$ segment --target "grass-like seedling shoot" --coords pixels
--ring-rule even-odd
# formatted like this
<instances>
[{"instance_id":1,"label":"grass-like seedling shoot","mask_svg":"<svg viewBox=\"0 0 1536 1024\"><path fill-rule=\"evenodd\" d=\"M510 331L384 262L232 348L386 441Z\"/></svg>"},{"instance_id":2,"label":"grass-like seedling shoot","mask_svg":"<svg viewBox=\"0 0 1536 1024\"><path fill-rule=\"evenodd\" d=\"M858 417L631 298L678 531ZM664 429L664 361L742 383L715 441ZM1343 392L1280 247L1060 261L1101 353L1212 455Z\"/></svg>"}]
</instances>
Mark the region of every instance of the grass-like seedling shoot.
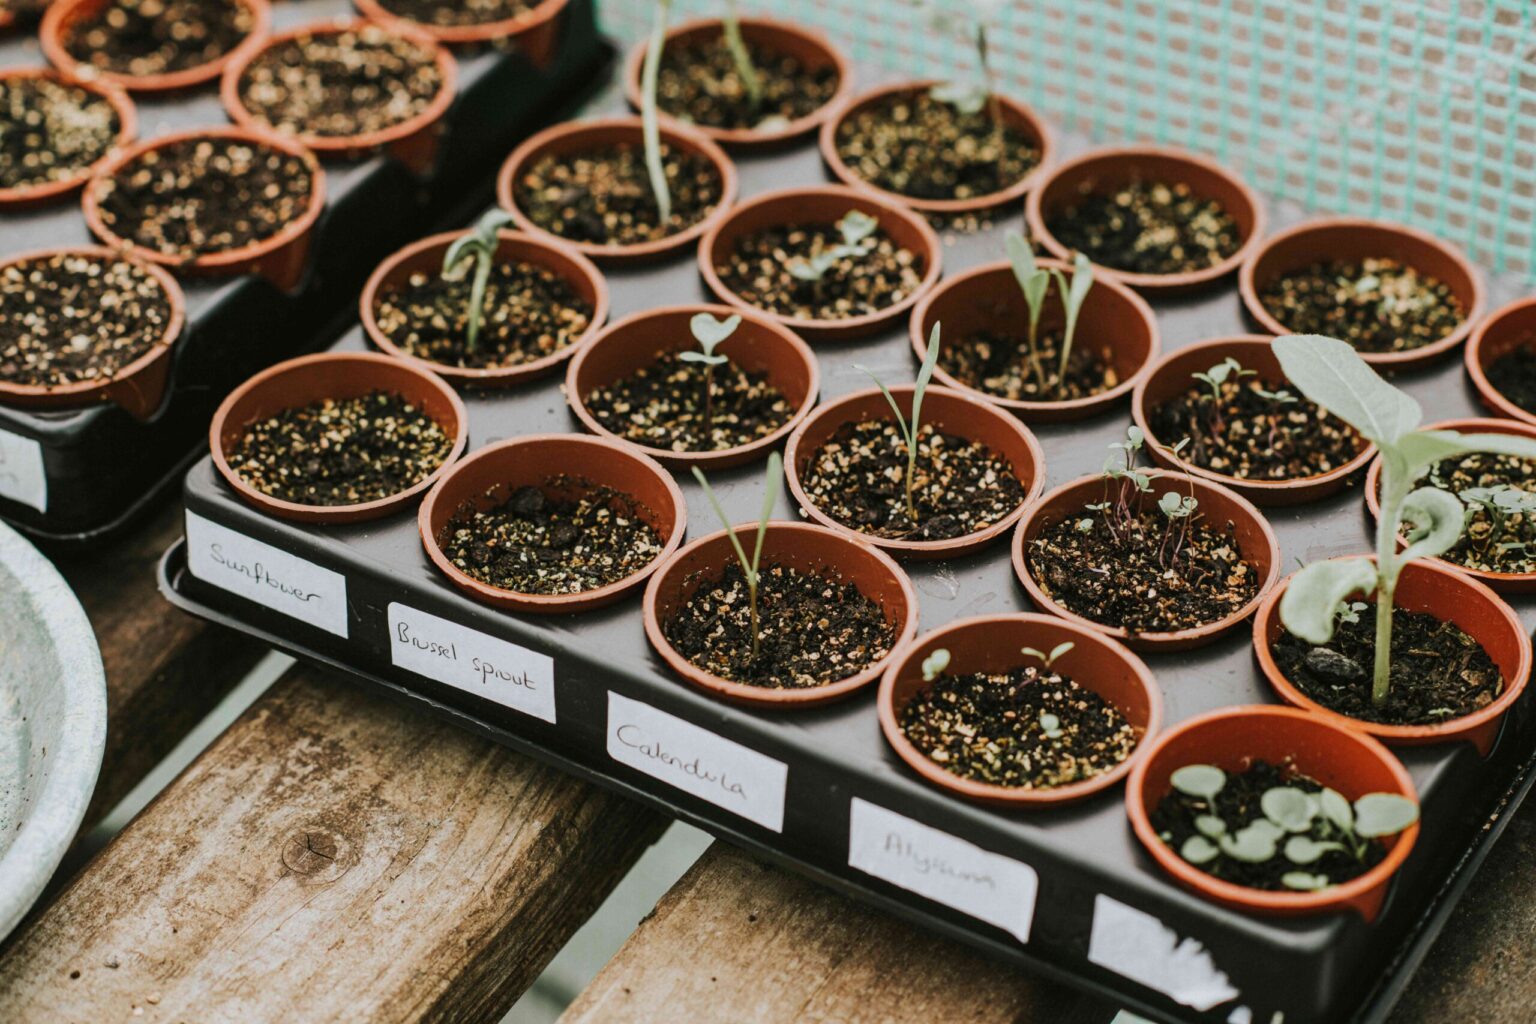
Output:
<instances>
[{"instance_id":1,"label":"grass-like seedling shoot","mask_svg":"<svg viewBox=\"0 0 1536 1024\"><path fill-rule=\"evenodd\" d=\"M937 364L941 338L941 324L934 323L925 356L914 385L910 419L904 416L892 393L874 372L861 364L853 364L872 379L885 397L892 410L899 430L907 447L908 459L905 477L905 497L908 515L914 524L920 521L912 498L915 484L922 402Z\"/></svg>"},{"instance_id":2,"label":"grass-like seedling shoot","mask_svg":"<svg viewBox=\"0 0 1536 1024\"><path fill-rule=\"evenodd\" d=\"M462 280L472 264L474 269L468 310L465 349L471 353L476 351L483 318L485 294L495 255L499 246L499 231L513 222L510 214L500 209L494 209L484 214L470 231L457 239L446 251L441 275L445 280L456 281Z\"/></svg>"},{"instance_id":3,"label":"grass-like seedling shoot","mask_svg":"<svg viewBox=\"0 0 1536 1024\"><path fill-rule=\"evenodd\" d=\"M642 68L641 91L642 130L645 164L658 211L658 229L664 232L671 218L672 206L670 190L665 175L660 146L658 91L659 70L665 43L667 26L672 0L655 0L656 5L651 36L648 43Z\"/></svg>"},{"instance_id":4,"label":"grass-like seedling shoot","mask_svg":"<svg viewBox=\"0 0 1536 1024\"><path fill-rule=\"evenodd\" d=\"M1006 239L1007 252L1012 270L1025 299L1028 317L1027 355L1032 371L1043 392L1050 386L1039 350L1039 325L1050 286L1054 282L1065 313L1062 343L1054 386L1058 392L1064 388L1078 319L1084 302L1093 282L1093 274L1091 262L1082 253L1076 254L1070 279L1058 269L1039 267L1031 244L1019 232L1009 232Z\"/></svg>"},{"instance_id":5,"label":"grass-like seedling shoot","mask_svg":"<svg viewBox=\"0 0 1536 1024\"><path fill-rule=\"evenodd\" d=\"M701 470L695 467L692 473L703 490L713 510L725 529L743 572L748 589L750 624L752 638L749 662L757 660L760 643L759 591L761 558L769 521L783 487L783 462L779 452L774 452L768 457L764 487L764 498L752 555L748 557L735 529Z\"/></svg>"},{"instance_id":6,"label":"grass-like seedling shoot","mask_svg":"<svg viewBox=\"0 0 1536 1024\"><path fill-rule=\"evenodd\" d=\"M741 33L737 0L726 0L725 9L722 20L725 42L748 94L751 104L755 107L761 104L763 93L761 80L751 60L749 52Z\"/></svg>"}]
</instances>

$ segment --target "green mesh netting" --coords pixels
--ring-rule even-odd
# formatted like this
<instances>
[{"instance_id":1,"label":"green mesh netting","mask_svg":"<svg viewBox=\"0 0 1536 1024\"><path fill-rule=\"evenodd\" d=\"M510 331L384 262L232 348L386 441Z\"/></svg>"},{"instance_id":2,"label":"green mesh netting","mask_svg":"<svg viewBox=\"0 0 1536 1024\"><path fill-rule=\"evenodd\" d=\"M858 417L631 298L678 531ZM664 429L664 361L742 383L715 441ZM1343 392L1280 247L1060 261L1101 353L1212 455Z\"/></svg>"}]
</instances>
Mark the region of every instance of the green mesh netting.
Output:
<instances>
[{"instance_id":1,"label":"green mesh netting","mask_svg":"<svg viewBox=\"0 0 1536 1024\"><path fill-rule=\"evenodd\" d=\"M1137 139L1185 146L1214 155L1273 197L1294 200L1308 208L1400 219L1460 244L1483 266L1536 279L1536 14L1532 0L1179 0L1016 0L1000 14L995 32L996 66L1010 89L1063 127L1102 140ZM823 28L859 63L910 76L935 75L972 65L967 48L928 30L910 5L899 0L783 0L746 9ZM600 0L605 29L626 42L644 36L653 8L649 0ZM673 20L722 11L722 0L675 0Z\"/></svg>"}]
</instances>

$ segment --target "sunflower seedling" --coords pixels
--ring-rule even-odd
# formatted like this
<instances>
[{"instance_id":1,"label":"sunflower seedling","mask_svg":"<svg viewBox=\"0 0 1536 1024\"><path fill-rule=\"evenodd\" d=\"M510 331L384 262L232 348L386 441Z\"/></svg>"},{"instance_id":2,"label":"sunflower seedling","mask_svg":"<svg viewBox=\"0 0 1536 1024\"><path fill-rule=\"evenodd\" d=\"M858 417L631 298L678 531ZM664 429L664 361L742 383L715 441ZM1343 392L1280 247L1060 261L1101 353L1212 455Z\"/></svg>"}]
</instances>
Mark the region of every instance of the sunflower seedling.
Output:
<instances>
[{"instance_id":1,"label":"sunflower seedling","mask_svg":"<svg viewBox=\"0 0 1536 1024\"><path fill-rule=\"evenodd\" d=\"M658 91L659 72L672 0L656 0L651 34L645 53L641 79L641 100L642 132L645 165L658 212L658 231L665 233L672 214L672 202L661 153L659 124Z\"/></svg>"},{"instance_id":2,"label":"sunflower seedling","mask_svg":"<svg viewBox=\"0 0 1536 1024\"><path fill-rule=\"evenodd\" d=\"M473 266L471 291L467 313L465 351L472 353L476 351L484 313L485 294L495 255L499 247L499 230L512 223L511 215L500 209L494 209L483 215L472 229L455 240L446 251L441 276L445 280L454 282L463 280Z\"/></svg>"},{"instance_id":3,"label":"sunflower seedling","mask_svg":"<svg viewBox=\"0 0 1536 1024\"><path fill-rule=\"evenodd\" d=\"M749 664L757 660L760 644L759 587L761 578L760 563L769 521L782 489L783 481L782 457L774 451L768 458L764 488L764 497L753 552L749 559L738 535L701 470L694 466L693 475L704 491L709 503L725 529L742 570L748 588L751 643Z\"/></svg>"},{"instance_id":4,"label":"sunflower seedling","mask_svg":"<svg viewBox=\"0 0 1536 1024\"><path fill-rule=\"evenodd\" d=\"M905 479L905 501L909 518L915 524L919 519L914 502L914 491L923 399L937 364L940 347L941 324L935 323L930 334L927 350L913 389L910 420L904 416L892 393L872 370L860 364L853 364L872 379L885 397L894 415L898 428L907 447L908 458Z\"/></svg>"},{"instance_id":5,"label":"sunflower seedling","mask_svg":"<svg viewBox=\"0 0 1536 1024\"><path fill-rule=\"evenodd\" d=\"M690 319L690 331L700 348L681 352L679 358L685 362L699 364L704 367L703 394L703 432L707 441L712 437L713 374L715 366L728 362L727 356L716 354L715 349L732 335L739 326L742 318L739 314L734 314L722 321L705 312L699 312Z\"/></svg>"},{"instance_id":6,"label":"sunflower seedling","mask_svg":"<svg viewBox=\"0 0 1536 1024\"><path fill-rule=\"evenodd\" d=\"M829 270L846 258L856 259L865 255L872 246L871 237L879 225L878 220L860 210L850 209L835 224L842 241L809 256L796 258L788 263L787 269L795 279L813 284L819 300L823 279Z\"/></svg>"},{"instance_id":7,"label":"sunflower seedling","mask_svg":"<svg viewBox=\"0 0 1536 1024\"><path fill-rule=\"evenodd\" d=\"M1292 578L1280 603L1280 618L1288 632L1319 647L1332 639L1337 622L1336 607L1354 593L1376 594L1376 619L1372 700L1379 706L1389 694L1394 593L1403 567L1414 559L1441 555L1455 545L1463 533L1465 516L1462 502L1443 489L1413 486L1436 464L1447 458L1477 451L1536 459L1536 440L1505 434L1464 434L1453 431L1419 429L1423 411L1415 400L1379 377L1347 343L1322 336L1300 335L1277 338L1272 345L1287 378L1306 398L1346 422L1381 451L1382 463L1379 484L1380 513L1377 522L1375 563L1367 558L1336 559L1307 565ZM1404 526L1409 525L1404 549L1399 553L1397 540Z\"/></svg>"}]
</instances>

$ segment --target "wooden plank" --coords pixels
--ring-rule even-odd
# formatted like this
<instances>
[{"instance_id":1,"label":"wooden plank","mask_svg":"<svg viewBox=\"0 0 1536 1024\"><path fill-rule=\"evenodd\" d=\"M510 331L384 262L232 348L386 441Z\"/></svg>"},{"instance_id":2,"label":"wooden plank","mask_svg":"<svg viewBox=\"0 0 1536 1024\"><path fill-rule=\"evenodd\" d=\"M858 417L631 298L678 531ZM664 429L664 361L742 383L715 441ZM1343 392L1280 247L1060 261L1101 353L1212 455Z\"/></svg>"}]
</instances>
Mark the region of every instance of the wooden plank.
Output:
<instances>
[{"instance_id":1,"label":"wooden plank","mask_svg":"<svg viewBox=\"0 0 1536 1024\"><path fill-rule=\"evenodd\" d=\"M662 816L477 738L308 670L295 670L273 687L108 846L0 958L0 1019L9 1022L140 1020L147 1022L497 1020L667 824Z\"/></svg>"}]
</instances>

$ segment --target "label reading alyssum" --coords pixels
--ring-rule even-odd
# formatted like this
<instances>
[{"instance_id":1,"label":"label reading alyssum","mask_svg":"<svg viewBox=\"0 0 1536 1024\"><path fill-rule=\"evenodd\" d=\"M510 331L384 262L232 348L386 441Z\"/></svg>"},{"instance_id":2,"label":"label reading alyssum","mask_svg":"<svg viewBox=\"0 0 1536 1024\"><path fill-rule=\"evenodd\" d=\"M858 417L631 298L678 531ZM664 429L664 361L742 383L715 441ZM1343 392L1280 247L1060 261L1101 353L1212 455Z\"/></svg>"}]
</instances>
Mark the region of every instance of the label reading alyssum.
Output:
<instances>
[{"instance_id":1,"label":"label reading alyssum","mask_svg":"<svg viewBox=\"0 0 1536 1024\"><path fill-rule=\"evenodd\" d=\"M550 657L394 601L388 607L392 664L424 677L450 685L550 723L555 723L554 662Z\"/></svg>"},{"instance_id":2,"label":"label reading alyssum","mask_svg":"<svg viewBox=\"0 0 1536 1024\"><path fill-rule=\"evenodd\" d=\"M607 751L612 759L777 832L782 832L787 775L786 764L646 704L609 691L608 698Z\"/></svg>"},{"instance_id":3,"label":"label reading alyssum","mask_svg":"<svg viewBox=\"0 0 1536 1024\"><path fill-rule=\"evenodd\" d=\"M1038 874L1028 865L988 851L945 832L855 797L851 799L848 862L851 867L1008 931L1026 944L1029 939L1038 886Z\"/></svg>"},{"instance_id":4,"label":"label reading alyssum","mask_svg":"<svg viewBox=\"0 0 1536 1024\"><path fill-rule=\"evenodd\" d=\"M0 430L0 495L43 512L47 511L47 483L41 446L38 441Z\"/></svg>"},{"instance_id":5,"label":"label reading alyssum","mask_svg":"<svg viewBox=\"0 0 1536 1024\"><path fill-rule=\"evenodd\" d=\"M344 638L348 636L348 615L345 577L264 542L259 541L188 511L185 516L188 568L198 579Z\"/></svg>"}]
</instances>

